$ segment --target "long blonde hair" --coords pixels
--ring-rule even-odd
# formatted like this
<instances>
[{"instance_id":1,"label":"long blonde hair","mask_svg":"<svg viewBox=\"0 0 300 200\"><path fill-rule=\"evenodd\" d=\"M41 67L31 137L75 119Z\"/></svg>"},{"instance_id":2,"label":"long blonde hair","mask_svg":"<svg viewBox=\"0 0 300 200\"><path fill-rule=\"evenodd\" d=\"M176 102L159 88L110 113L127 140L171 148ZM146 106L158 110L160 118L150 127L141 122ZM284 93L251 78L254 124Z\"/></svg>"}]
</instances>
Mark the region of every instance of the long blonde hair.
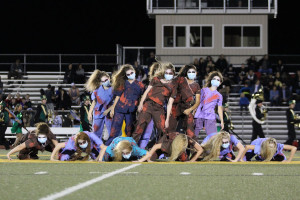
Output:
<instances>
[{"instance_id":1,"label":"long blonde hair","mask_svg":"<svg viewBox=\"0 0 300 200\"><path fill-rule=\"evenodd\" d=\"M230 143L230 135L228 132L224 131L221 131L217 134L213 136L203 145L202 146L204 150L204 161L208 161L213 159L219 156L221 147L223 143L223 139L228 139Z\"/></svg>"},{"instance_id":2,"label":"long blonde hair","mask_svg":"<svg viewBox=\"0 0 300 200\"><path fill-rule=\"evenodd\" d=\"M168 62L160 62L159 64L160 66L156 71L153 77L153 78L156 77L160 79L163 79L164 77L165 72L167 69L171 69L174 75L175 75L175 68L172 63Z\"/></svg>"},{"instance_id":3,"label":"long blonde hair","mask_svg":"<svg viewBox=\"0 0 300 200\"><path fill-rule=\"evenodd\" d=\"M124 86L126 79L127 81L126 71L131 70L135 71L132 65L128 64L126 64L122 66L121 69L115 72L114 73L112 77L112 85L114 90L118 90L121 86Z\"/></svg>"},{"instance_id":4,"label":"long blonde hair","mask_svg":"<svg viewBox=\"0 0 300 200\"><path fill-rule=\"evenodd\" d=\"M85 85L85 89L90 92L92 92L96 89L100 87L101 79L104 76L110 77L109 74L104 71L101 71L97 69L97 70L94 71L88 80Z\"/></svg>"},{"instance_id":5,"label":"long blonde hair","mask_svg":"<svg viewBox=\"0 0 300 200\"><path fill-rule=\"evenodd\" d=\"M183 134L178 134L175 138L172 143L171 150L171 156L169 157L169 161L175 161L181 154L182 153L187 149L188 145L188 140L187 135Z\"/></svg>"},{"instance_id":6,"label":"long blonde hair","mask_svg":"<svg viewBox=\"0 0 300 200\"><path fill-rule=\"evenodd\" d=\"M121 161L122 159L122 151L126 149L129 151L132 151L132 147L130 142L127 140L123 140L119 142L116 146L113 151L114 151L114 161Z\"/></svg>"},{"instance_id":7,"label":"long blonde hair","mask_svg":"<svg viewBox=\"0 0 300 200\"><path fill-rule=\"evenodd\" d=\"M152 64L149 71L149 80L150 82L153 78L156 72L160 67L160 63L158 62L156 62Z\"/></svg>"},{"instance_id":8,"label":"long blonde hair","mask_svg":"<svg viewBox=\"0 0 300 200\"><path fill-rule=\"evenodd\" d=\"M265 161L270 161L273 157L277 150L277 143L276 139L272 138L268 138L268 139L264 141L261 145L261 151L260 155L264 160Z\"/></svg>"},{"instance_id":9,"label":"long blonde hair","mask_svg":"<svg viewBox=\"0 0 300 200\"><path fill-rule=\"evenodd\" d=\"M216 76L218 76L220 79L221 84L223 82L223 78L222 74L218 71L213 71L209 73L207 79L205 81L206 85L205 83L205 87L211 87L211 80Z\"/></svg>"}]
</instances>

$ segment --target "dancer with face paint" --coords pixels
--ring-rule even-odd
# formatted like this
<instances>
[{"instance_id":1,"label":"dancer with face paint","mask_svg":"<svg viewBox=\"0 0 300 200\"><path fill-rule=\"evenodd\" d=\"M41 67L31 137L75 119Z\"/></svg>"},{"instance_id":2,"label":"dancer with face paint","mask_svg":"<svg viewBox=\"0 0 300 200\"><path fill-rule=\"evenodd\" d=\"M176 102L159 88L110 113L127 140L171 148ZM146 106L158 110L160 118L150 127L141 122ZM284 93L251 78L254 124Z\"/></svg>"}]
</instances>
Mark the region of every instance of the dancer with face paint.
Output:
<instances>
[{"instance_id":1,"label":"dancer with face paint","mask_svg":"<svg viewBox=\"0 0 300 200\"><path fill-rule=\"evenodd\" d=\"M84 131L85 132L80 132L77 134L69 138L69 140L65 143L60 143L56 146L51 155L51 160L56 162L55 155L59 152L61 148L62 150L59 154L59 160L64 161L71 161L80 160L85 161L90 159L95 160L98 156L102 147L103 149L105 145L103 143L101 139L92 132ZM85 154L87 155L82 155Z\"/></svg>"},{"instance_id":2,"label":"dancer with face paint","mask_svg":"<svg viewBox=\"0 0 300 200\"><path fill-rule=\"evenodd\" d=\"M206 132L207 135L218 132L217 131L215 110L216 104L218 107L218 112L221 123L221 129L225 128L224 127L223 114L222 104L223 98L221 94L217 91L217 89L222 82L223 78L221 73L216 71L214 71L209 74L207 79L206 82L205 88L202 88L201 91L200 104L195 114L194 118L196 118L195 123L196 127L195 128L195 134L197 138L198 136L200 131L203 127L203 123L205 128Z\"/></svg>"},{"instance_id":3,"label":"dancer with face paint","mask_svg":"<svg viewBox=\"0 0 300 200\"><path fill-rule=\"evenodd\" d=\"M130 137L118 137L113 140L109 146L107 146L101 147L101 151L97 159L97 161L101 162L104 161L128 161L135 160L149 154L148 153L147 151L139 147L138 146L134 139Z\"/></svg>"},{"instance_id":4,"label":"dancer with face paint","mask_svg":"<svg viewBox=\"0 0 300 200\"><path fill-rule=\"evenodd\" d=\"M220 160L221 161L228 161L235 162L239 161L242 157L243 152L245 148L244 147L241 143L234 135L230 135L228 132L224 131L220 131L219 133L213 133L209 135L205 138L201 144L201 145L204 149L204 153L201 157L207 157L204 159L209 160L215 158L218 153L219 152L218 158L219 156ZM233 152L233 147L236 147L238 150L238 154L236 157Z\"/></svg>"},{"instance_id":5,"label":"dancer with face paint","mask_svg":"<svg viewBox=\"0 0 300 200\"><path fill-rule=\"evenodd\" d=\"M173 102L176 97L177 87L176 82L172 81L175 73L175 67L170 63L160 63L160 69L156 72L147 89L143 95L140 102L138 109L139 114L138 115L137 124L134 132L132 136L137 143L143 137L144 131L152 118L158 131L160 136L161 136L167 131L164 129L169 127L169 120ZM164 107L165 103L168 99L167 110L167 116L165 116L165 112Z\"/></svg>"},{"instance_id":6,"label":"dancer with face paint","mask_svg":"<svg viewBox=\"0 0 300 200\"><path fill-rule=\"evenodd\" d=\"M277 143L276 139L272 138L259 138L253 141L252 141L250 145L246 145L245 149L242 155L242 157L246 156L244 160L249 161L255 156L256 161L274 161L291 162L297 150L298 149L294 146ZM283 154L283 150L287 150L291 151L290 155L288 159L285 158L287 157Z\"/></svg>"},{"instance_id":7,"label":"dancer with face paint","mask_svg":"<svg viewBox=\"0 0 300 200\"><path fill-rule=\"evenodd\" d=\"M112 141L112 140L120 135L123 122L124 117L125 119L126 127L125 131L128 136L132 135L133 127L133 123L136 119L136 113L138 102L140 98L144 91L144 85L139 81L135 80L135 72L134 68L130 65L127 64L122 66L120 70L115 74L113 76L113 87L115 96L116 96L109 115L113 118L111 130L110 135L106 143L108 146Z\"/></svg>"},{"instance_id":8,"label":"dancer with face paint","mask_svg":"<svg viewBox=\"0 0 300 200\"><path fill-rule=\"evenodd\" d=\"M55 147L58 143L55 136L51 131L49 127L46 123L41 122L37 124L37 126L36 130L31 131L24 135L22 137L20 141L21 144L17 146L13 149L7 154L7 159L12 160L10 156L15 153L18 152L20 153L16 156L21 160L28 159L38 159L38 150L42 151L42 152L46 150L47 151L52 152Z\"/></svg>"},{"instance_id":9,"label":"dancer with face paint","mask_svg":"<svg viewBox=\"0 0 300 200\"><path fill-rule=\"evenodd\" d=\"M176 131L178 125L178 121L182 120L182 124L181 129L185 130L186 134L192 138L196 139L194 132L194 117L193 113L195 109L196 110L200 103L200 85L193 80L196 78L196 67L192 65L184 65L180 70L178 75L176 79L178 86L177 91L177 95L172 107L172 112L170 118L170 125L168 129L169 132L173 132Z\"/></svg>"},{"instance_id":10,"label":"dancer with face paint","mask_svg":"<svg viewBox=\"0 0 300 200\"><path fill-rule=\"evenodd\" d=\"M92 93L91 97L92 101L93 101L88 114L88 120L91 121L93 120L93 131L101 140L102 138L103 131L104 127L104 123L105 124L107 128L108 134L110 134L112 121L111 117L108 114L109 111L113 101L113 88L111 87L110 80L110 76L106 72L98 70L95 70L88 80L85 86L86 90Z\"/></svg>"}]
</instances>

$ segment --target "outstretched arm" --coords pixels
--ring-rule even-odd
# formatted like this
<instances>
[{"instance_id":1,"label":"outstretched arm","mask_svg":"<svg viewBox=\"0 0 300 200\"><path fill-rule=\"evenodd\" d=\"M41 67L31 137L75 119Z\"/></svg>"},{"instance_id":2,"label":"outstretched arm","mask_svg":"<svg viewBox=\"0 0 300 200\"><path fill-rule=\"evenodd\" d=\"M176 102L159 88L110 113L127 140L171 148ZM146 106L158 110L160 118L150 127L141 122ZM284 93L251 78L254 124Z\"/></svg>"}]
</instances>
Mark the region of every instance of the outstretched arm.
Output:
<instances>
[{"instance_id":1,"label":"outstretched arm","mask_svg":"<svg viewBox=\"0 0 300 200\"><path fill-rule=\"evenodd\" d=\"M52 161L57 161L59 160L55 159L55 157L59 151L60 149L65 148L65 143L57 143L59 144L55 145L55 147L53 151L52 152L50 159Z\"/></svg>"},{"instance_id":2,"label":"outstretched arm","mask_svg":"<svg viewBox=\"0 0 300 200\"><path fill-rule=\"evenodd\" d=\"M283 148L285 150L290 150L291 152L289 158L284 162L291 162L294 156L296 151L297 151L297 148L295 146L289 145L284 145Z\"/></svg>"},{"instance_id":3,"label":"outstretched arm","mask_svg":"<svg viewBox=\"0 0 300 200\"><path fill-rule=\"evenodd\" d=\"M150 84L148 87L142 96L142 97L139 104L138 108L138 112L141 112L142 111L144 102L147 96L147 95L151 89L152 87Z\"/></svg>"},{"instance_id":4,"label":"outstretched arm","mask_svg":"<svg viewBox=\"0 0 300 200\"><path fill-rule=\"evenodd\" d=\"M105 153L107 146L103 144L100 146L100 150L101 149L99 154L97 158L96 157L96 161L101 162L103 161L103 157Z\"/></svg>"},{"instance_id":5,"label":"outstretched arm","mask_svg":"<svg viewBox=\"0 0 300 200\"><path fill-rule=\"evenodd\" d=\"M139 160L137 161L139 162L143 162L147 160L149 163L150 161L150 159L155 152L160 149L161 149L162 144L161 143L159 144L155 144L149 152Z\"/></svg>"},{"instance_id":6,"label":"outstretched arm","mask_svg":"<svg viewBox=\"0 0 300 200\"><path fill-rule=\"evenodd\" d=\"M245 147L239 142L237 145L237 147L239 151L237 157L233 160L231 161L234 162L240 161L238 160L242 157L241 156L243 153L245 149Z\"/></svg>"},{"instance_id":7,"label":"outstretched arm","mask_svg":"<svg viewBox=\"0 0 300 200\"><path fill-rule=\"evenodd\" d=\"M256 145L246 145L244 150L240 157L241 158L240 161L243 162L243 158L248 150L254 150L255 146Z\"/></svg>"},{"instance_id":8,"label":"outstretched arm","mask_svg":"<svg viewBox=\"0 0 300 200\"><path fill-rule=\"evenodd\" d=\"M165 124L165 128L168 128L169 126L169 120L172 108L173 102L174 102L174 98L170 97L168 102L167 109L167 114Z\"/></svg>"},{"instance_id":9,"label":"outstretched arm","mask_svg":"<svg viewBox=\"0 0 300 200\"><path fill-rule=\"evenodd\" d=\"M196 148L197 152L192 158L190 161L187 162L195 162L197 159L197 157L198 159L203 152L203 149L200 144L196 143L194 147Z\"/></svg>"},{"instance_id":10,"label":"outstretched arm","mask_svg":"<svg viewBox=\"0 0 300 200\"><path fill-rule=\"evenodd\" d=\"M10 161L11 160L13 159L9 156L11 155L22 150L26 148L25 142L21 144L14 148L8 153L7 152L7 157Z\"/></svg>"}]
</instances>

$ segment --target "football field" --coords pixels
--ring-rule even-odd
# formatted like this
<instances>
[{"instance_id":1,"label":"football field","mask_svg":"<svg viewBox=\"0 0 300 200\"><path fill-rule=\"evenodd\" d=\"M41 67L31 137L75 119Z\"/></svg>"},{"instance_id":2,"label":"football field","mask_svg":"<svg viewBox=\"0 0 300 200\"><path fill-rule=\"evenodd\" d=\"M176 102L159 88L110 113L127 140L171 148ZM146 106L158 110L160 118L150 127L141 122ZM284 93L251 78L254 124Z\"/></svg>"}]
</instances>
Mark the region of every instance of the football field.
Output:
<instances>
[{"instance_id":1,"label":"football field","mask_svg":"<svg viewBox=\"0 0 300 200\"><path fill-rule=\"evenodd\" d=\"M49 153L39 154L41 160L27 161L18 161L14 155L14 161L8 161L4 155L8 152L0 149L0 199L5 200L42 199L46 200L55 199L146 199L246 199L300 199L300 152L297 152L293 162L289 163L272 162L266 163L260 162L234 163L211 161L213 162L200 162L192 163L172 162L140 163L129 162L119 163L113 163L79 162L51 162ZM290 153L285 152L286 156Z\"/></svg>"}]
</instances>

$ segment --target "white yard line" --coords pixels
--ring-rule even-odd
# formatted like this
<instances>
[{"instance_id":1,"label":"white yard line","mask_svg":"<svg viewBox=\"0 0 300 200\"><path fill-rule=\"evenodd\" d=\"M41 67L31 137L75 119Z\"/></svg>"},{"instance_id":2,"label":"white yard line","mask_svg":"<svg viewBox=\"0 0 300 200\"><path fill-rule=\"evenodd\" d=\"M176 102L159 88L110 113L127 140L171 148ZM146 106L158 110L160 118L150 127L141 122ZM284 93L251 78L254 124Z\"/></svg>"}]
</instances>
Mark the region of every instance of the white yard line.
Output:
<instances>
[{"instance_id":1,"label":"white yard line","mask_svg":"<svg viewBox=\"0 0 300 200\"><path fill-rule=\"evenodd\" d=\"M127 167L105 174L98 177L85 182L79 184L65 189L63 191L49 195L40 199L41 200L52 200L60 198L72 193L78 190L82 189L95 183L103 180L110 177L123 172L141 165L142 164L134 164Z\"/></svg>"},{"instance_id":2,"label":"white yard line","mask_svg":"<svg viewBox=\"0 0 300 200\"><path fill-rule=\"evenodd\" d=\"M36 175L41 175L48 174L48 172L46 171L42 171L34 173Z\"/></svg>"},{"instance_id":3,"label":"white yard line","mask_svg":"<svg viewBox=\"0 0 300 200\"><path fill-rule=\"evenodd\" d=\"M252 173L252 175L257 176L262 176L264 174L262 173Z\"/></svg>"}]
</instances>

